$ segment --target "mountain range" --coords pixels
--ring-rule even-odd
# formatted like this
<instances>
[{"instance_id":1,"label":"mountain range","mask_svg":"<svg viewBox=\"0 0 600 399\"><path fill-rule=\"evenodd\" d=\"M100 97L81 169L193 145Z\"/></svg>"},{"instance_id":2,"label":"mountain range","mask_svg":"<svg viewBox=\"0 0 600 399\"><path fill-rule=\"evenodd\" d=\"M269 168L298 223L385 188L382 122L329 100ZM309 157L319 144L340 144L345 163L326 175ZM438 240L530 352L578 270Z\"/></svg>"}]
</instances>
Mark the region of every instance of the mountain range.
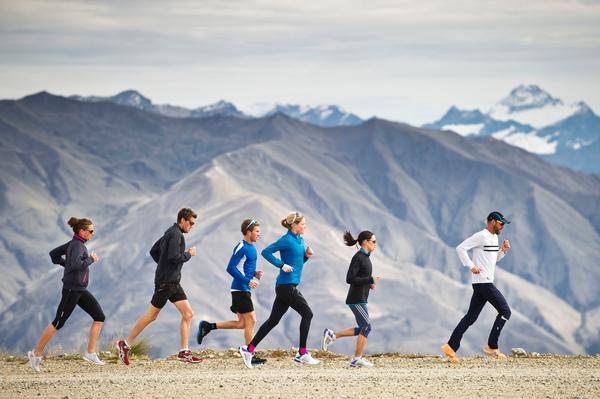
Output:
<instances>
[{"instance_id":1,"label":"mountain range","mask_svg":"<svg viewBox=\"0 0 600 399\"><path fill-rule=\"evenodd\" d=\"M233 116L242 118L263 117L272 115L276 113L281 113L308 123L324 127L357 125L363 122L361 118L354 114L347 112L341 107L334 105L321 105L314 107L291 104L277 104L270 106L262 106L260 110L247 114L241 111L232 103L222 100L217 103L192 109L165 104L161 105L154 105L151 100L134 90L127 90L116 95L107 97L90 96L86 97L75 95L70 98L80 101L91 102L111 102L116 104L128 106L166 116L182 118L202 118L215 115L222 115Z\"/></svg>"},{"instance_id":2,"label":"mountain range","mask_svg":"<svg viewBox=\"0 0 600 399\"><path fill-rule=\"evenodd\" d=\"M176 118L107 101L82 101L42 92L19 100L0 100L0 218L3 226L0 237L0 347L20 351L30 350L45 325L52 319L60 297L62 267L51 265L47 251L71 238L65 222L71 216L92 217L97 235L88 245L102 257L91 269L90 288L108 315L102 337L107 342L126 333L147 307L153 291L154 265L147 251L155 240L173 223L179 207L190 206L199 212L198 222L185 240L198 248L198 256L183 266L183 284L198 319L217 321L235 317L229 310L229 275L224 271L232 248L240 241L239 224L247 216L261 220L263 233L258 251L284 233L278 221L290 210L299 210L307 216L306 241L316 252L306 265L300 289L315 312L308 346L317 347L324 327L338 329L352 326L355 320L344 304L347 287L344 276L355 249L342 245L342 231L368 229L377 233L379 248L372 257L375 273L383 278L368 302L374 328L367 347L370 352L436 353L467 308L471 293L469 272L459 264L454 247L466 237L483 228L485 215L498 208L513 221L502 235L511 241L511 253L498 264L497 283L514 311L499 341L503 349L518 346L537 352L592 353L600 352L600 271L596 261L600 255L600 178L556 166L530 153L487 136L468 139L456 133L423 128L373 118L358 125L324 128L277 113L257 119L217 114L201 118ZM178 351L179 315L170 304L145 333L156 356ZM88 316L77 310L52 343L63 348L83 348L89 324ZM259 324L268 316L274 295L276 269L260 258L258 267L266 272L260 286L253 294ZM298 316L290 311L261 345L267 348L297 345ZM489 305L465 337L460 353L477 353L485 342L495 314ZM240 345L241 331L217 331L206 337L206 344L217 348ZM352 340L336 342L335 351L352 351Z\"/></svg>"},{"instance_id":3,"label":"mountain range","mask_svg":"<svg viewBox=\"0 0 600 399\"><path fill-rule=\"evenodd\" d=\"M600 174L600 119L586 103L582 102L566 104L535 85L519 85L506 96L485 113L478 110L462 110L452 106L443 117L432 123L423 126L427 128L451 130L467 137L490 136L534 153L551 162L589 173Z\"/></svg>"}]
</instances>

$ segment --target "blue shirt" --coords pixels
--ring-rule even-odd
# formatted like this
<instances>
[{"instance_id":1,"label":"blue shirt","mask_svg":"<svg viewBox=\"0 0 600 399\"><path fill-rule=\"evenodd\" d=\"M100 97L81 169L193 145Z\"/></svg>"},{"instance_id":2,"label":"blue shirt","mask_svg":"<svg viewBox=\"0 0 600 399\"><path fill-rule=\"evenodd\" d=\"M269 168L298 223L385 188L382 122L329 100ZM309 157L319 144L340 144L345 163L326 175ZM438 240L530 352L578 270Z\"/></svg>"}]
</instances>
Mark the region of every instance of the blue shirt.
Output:
<instances>
[{"instance_id":1,"label":"blue shirt","mask_svg":"<svg viewBox=\"0 0 600 399\"><path fill-rule=\"evenodd\" d=\"M262 256L268 261L276 267L280 269L286 264L293 267L294 271L287 273L281 269L276 281L276 285L287 284L299 284L301 279L302 272L304 263L309 259L305 255L305 248L302 236L294 234L289 229L288 232L276 241L265 248L262 252ZM272 253L279 252L281 259L276 258Z\"/></svg>"},{"instance_id":2,"label":"blue shirt","mask_svg":"<svg viewBox=\"0 0 600 399\"><path fill-rule=\"evenodd\" d=\"M257 252L254 245L243 240L234 247L234 249L226 270L233 278L231 286L231 291L250 291L249 283L254 277L256 269ZM245 256L245 260L243 266L243 273L238 269L238 265Z\"/></svg>"}]
</instances>

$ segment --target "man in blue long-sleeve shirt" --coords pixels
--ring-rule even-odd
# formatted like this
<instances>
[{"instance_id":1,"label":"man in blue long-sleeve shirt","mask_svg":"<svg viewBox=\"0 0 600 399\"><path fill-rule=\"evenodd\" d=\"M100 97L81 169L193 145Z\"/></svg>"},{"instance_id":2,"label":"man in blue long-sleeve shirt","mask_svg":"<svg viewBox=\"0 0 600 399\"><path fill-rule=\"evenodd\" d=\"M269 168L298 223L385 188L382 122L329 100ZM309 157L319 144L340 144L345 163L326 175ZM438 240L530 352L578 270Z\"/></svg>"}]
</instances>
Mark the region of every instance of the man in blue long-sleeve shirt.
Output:
<instances>
[{"instance_id":1,"label":"man in blue long-sleeve shirt","mask_svg":"<svg viewBox=\"0 0 600 399\"><path fill-rule=\"evenodd\" d=\"M239 320L233 320L215 323L212 323L204 320L200 321L197 334L197 341L200 345L204 337L211 331L215 329L244 329L244 334L247 345L253 337L256 321L256 317L251 296L251 289L257 288L259 284L258 280L262 277L263 271L256 271L257 252L254 244L260 237L260 223L255 219L245 219L241 225L241 231L244 239L235 246L227 267L227 271L233 278L231 285L232 306L230 308L232 312L237 314ZM256 357L253 360L254 364L264 363L264 359L260 359ZM243 271L238 270L238 266L244 259L243 266Z\"/></svg>"},{"instance_id":2,"label":"man in blue long-sleeve shirt","mask_svg":"<svg viewBox=\"0 0 600 399\"><path fill-rule=\"evenodd\" d=\"M157 264L155 275L155 291L150 306L145 314L137 320L127 340L118 340L117 344L120 359L125 365L129 364L128 352L130 348L129 346L135 339L151 322L155 320L167 301L172 302L182 315L181 326L181 349L177 355L177 359L184 362L197 363L203 359L193 356L188 346L190 327L193 315L193 311L185 293L180 284L182 265L192 257L196 255L196 248L192 247L186 250L184 234L189 232L195 223L197 215L191 208L181 208L176 219L179 221L166 230L164 234L153 246L150 251L150 255Z\"/></svg>"}]
</instances>

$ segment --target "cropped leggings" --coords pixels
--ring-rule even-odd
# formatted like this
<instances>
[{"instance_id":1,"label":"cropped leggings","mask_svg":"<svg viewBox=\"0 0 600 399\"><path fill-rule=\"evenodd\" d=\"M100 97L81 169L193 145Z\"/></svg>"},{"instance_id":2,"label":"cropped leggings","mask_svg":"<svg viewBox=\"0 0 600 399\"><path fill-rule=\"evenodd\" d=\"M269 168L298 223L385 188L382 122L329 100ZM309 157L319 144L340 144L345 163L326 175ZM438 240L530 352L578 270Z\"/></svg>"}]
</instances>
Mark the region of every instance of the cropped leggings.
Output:
<instances>
[{"instance_id":1,"label":"cropped leggings","mask_svg":"<svg viewBox=\"0 0 600 399\"><path fill-rule=\"evenodd\" d=\"M100 322L104 322L105 316L102 309L94 296L88 290L78 291L63 288L61 300L58 306L55 318L52 322L52 325L58 330L63 327L66 321L72 313L76 305L78 305L96 321Z\"/></svg>"}]
</instances>

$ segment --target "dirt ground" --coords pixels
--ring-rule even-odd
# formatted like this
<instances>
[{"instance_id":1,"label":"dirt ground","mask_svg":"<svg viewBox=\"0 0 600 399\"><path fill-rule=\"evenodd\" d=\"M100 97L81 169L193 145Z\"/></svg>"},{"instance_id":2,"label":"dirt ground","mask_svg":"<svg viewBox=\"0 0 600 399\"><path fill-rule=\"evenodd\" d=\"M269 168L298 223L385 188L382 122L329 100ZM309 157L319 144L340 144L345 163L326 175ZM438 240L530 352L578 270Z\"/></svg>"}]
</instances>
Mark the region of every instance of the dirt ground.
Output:
<instances>
[{"instance_id":1,"label":"dirt ground","mask_svg":"<svg viewBox=\"0 0 600 399\"><path fill-rule=\"evenodd\" d=\"M313 356L321 360L321 364L314 366L299 365L293 362L293 351L258 351L259 356L269 359L267 364L251 370L245 368L238 354L232 350L220 352L207 350L201 353L208 358L200 364L185 364L172 359L134 359L129 367L119 364L113 354L106 352L100 355L107 363L103 366L92 365L73 355L50 356L43 361L41 374L34 374L25 357L0 356L0 398L56 398L205 397L257 397L282 398L297 397L358 398L366 397L429 398L600 398L600 356L562 356L510 357L505 362L481 357L464 358L460 365L452 365L435 356L386 354L367 357L376 365L372 368L355 369L348 366L348 357L313 350Z\"/></svg>"}]
</instances>

